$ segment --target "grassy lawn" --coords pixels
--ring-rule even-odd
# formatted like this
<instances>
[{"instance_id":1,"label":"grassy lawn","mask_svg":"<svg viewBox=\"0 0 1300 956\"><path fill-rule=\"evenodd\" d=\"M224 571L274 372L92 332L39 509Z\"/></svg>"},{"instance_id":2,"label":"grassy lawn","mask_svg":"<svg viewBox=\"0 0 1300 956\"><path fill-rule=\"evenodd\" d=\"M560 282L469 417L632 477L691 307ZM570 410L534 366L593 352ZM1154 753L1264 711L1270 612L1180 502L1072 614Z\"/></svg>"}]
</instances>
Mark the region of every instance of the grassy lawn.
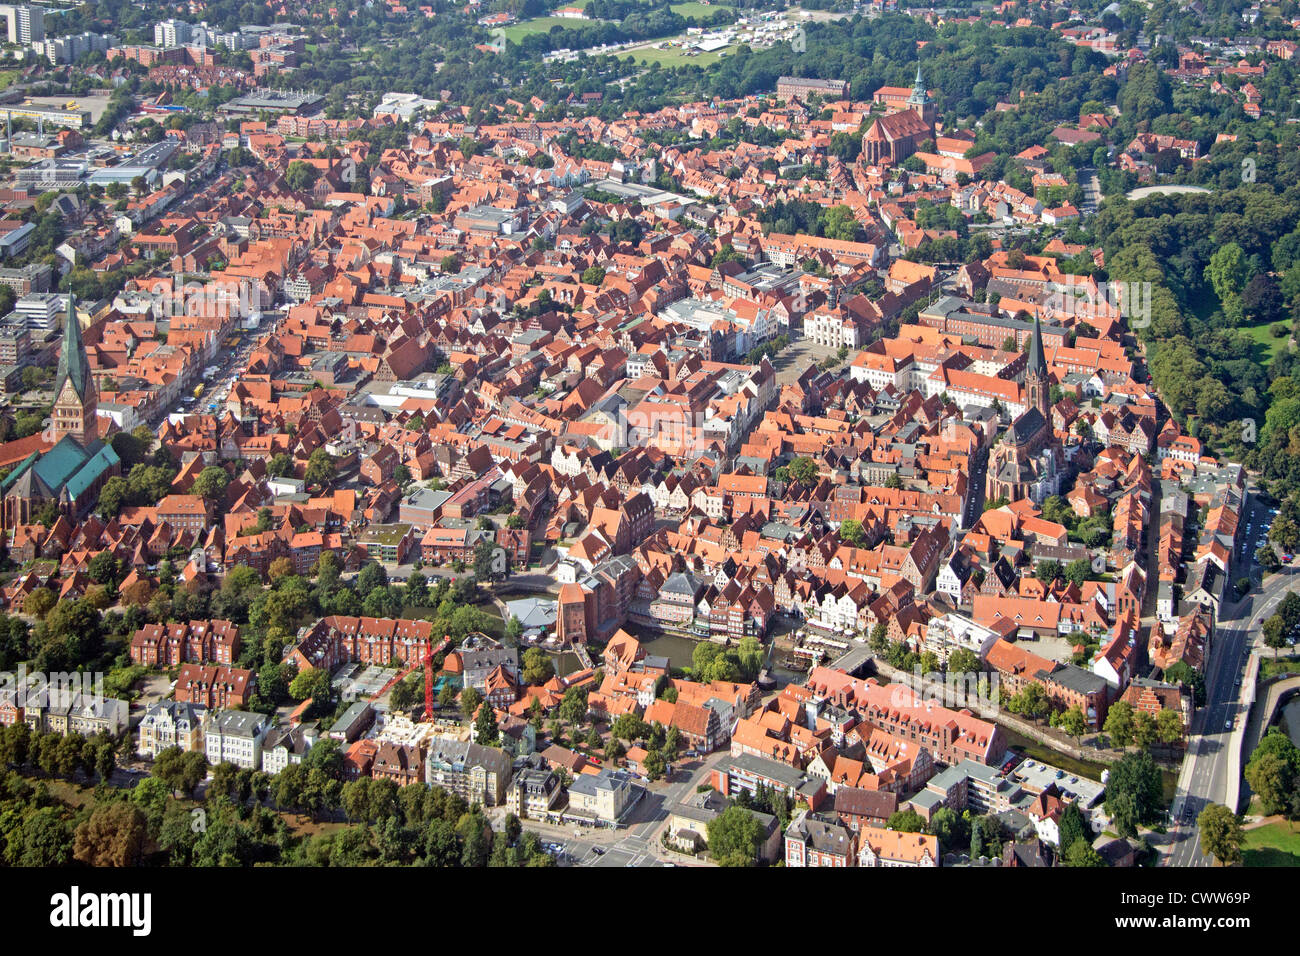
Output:
<instances>
[{"instance_id":1,"label":"grassy lawn","mask_svg":"<svg viewBox=\"0 0 1300 956\"><path fill-rule=\"evenodd\" d=\"M1300 866L1300 833L1295 825L1283 822L1278 822L1244 832L1243 861L1246 867L1291 867Z\"/></svg>"},{"instance_id":2,"label":"grassy lawn","mask_svg":"<svg viewBox=\"0 0 1300 956\"><path fill-rule=\"evenodd\" d=\"M1272 323L1260 323L1262 324L1239 326L1240 330L1251 338L1256 344L1256 357L1263 365L1267 365L1280 352L1288 348L1289 332L1280 337L1274 337L1269 330Z\"/></svg>"},{"instance_id":3,"label":"grassy lawn","mask_svg":"<svg viewBox=\"0 0 1300 956\"><path fill-rule=\"evenodd\" d=\"M722 51L717 51L706 53L697 52L692 55L688 55L689 51L676 48L661 50L649 48L635 51L631 54L639 63L648 64L656 62L666 67L693 65L705 66L713 63L720 59Z\"/></svg>"},{"instance_id":4,"label":"grassy lawn","mask_svg":"<svg viewBox=\"0 0 1300 956\"><path fill-rule=\"evenodd\" d=\"M327 821L313 821L310 815L284 812L282 816L294 836L303 839L322 834L336 832L347 828L349 824L343 822Z\"/></svg>"},{"instance_id":5,"label":"grassy lawn","mask_svg":"<svg viewBox=\"0 0 1300 956\"><path fill-rule=\"evenodd\" d=\"M1261 659L1260 679L1265 679L1276 676L1300 674L1300 657L1293 656L1281 658L1274 660L1266 656Z\"/></svg>"},{"instance_id":6,"label":"grassy lawn","mask_svg":"<svg viewBox=\"0 0 1300 956\"><path fill-rule=\"evenodd\" d=\"M19 71L13 70L7 70L5 71L0 71L0 90L6 89L20 76Z\"/></svg>"},{"instance_id":7,"label":"grassy lawn","mask_svg":"<svg viewBox=\"0 0 1300 956\"><path fill-rule=\"evenodd\" d=\"M685 17L707 17L720 9L730 9L726 4L708 4L696 2L671 3L670 8L673 12Z\"/></svg>"},{"instance_id":8,"label":"grassy lawn","mask_svg":"<svg viewBox=\"0 0 1300 956\"><path fill-rule=\"evenodd\" d=\"M46 787L50 795L77 809L94 805L93 787L88 787L62 779L52 778L38 778L33 776L28 779L34 782L39 779Z\"/></svg>"},{"instance_id":9,"label":"grassy lawn","mask_svg":"<svg viewBox=\"0 0 1300 956\"><path fill-rule=\"evenodd\" d=\"M600 21L588 20L579 20L556 17L539 17L500 28L508 40L518 43L525 37L530 35L549 32L553 27L558 26L570 28L578 28L590 25Z\"/></svg>"}]
</instances>

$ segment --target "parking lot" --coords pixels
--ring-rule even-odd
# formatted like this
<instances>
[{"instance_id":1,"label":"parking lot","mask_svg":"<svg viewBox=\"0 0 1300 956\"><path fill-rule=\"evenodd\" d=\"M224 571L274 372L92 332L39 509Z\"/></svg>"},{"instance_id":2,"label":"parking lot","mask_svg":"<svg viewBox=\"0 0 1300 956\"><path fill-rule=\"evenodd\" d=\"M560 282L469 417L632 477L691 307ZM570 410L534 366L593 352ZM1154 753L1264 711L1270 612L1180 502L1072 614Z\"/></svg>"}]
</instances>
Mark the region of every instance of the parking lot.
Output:
<instances>
[{"instance_id":1,"label":"parking lot","mask_svg":"<svg viewBox=\"0 0 1300 956\"><path fill-rule=\"evenodd\" d=\"M818 364L837 355L838 350L825 346L819 345L808 339L797 338L771 360L776 376L778 386L794 383L810 366ZM845 361L851 361L852 353Z\"/></svg>"}]
</instances>

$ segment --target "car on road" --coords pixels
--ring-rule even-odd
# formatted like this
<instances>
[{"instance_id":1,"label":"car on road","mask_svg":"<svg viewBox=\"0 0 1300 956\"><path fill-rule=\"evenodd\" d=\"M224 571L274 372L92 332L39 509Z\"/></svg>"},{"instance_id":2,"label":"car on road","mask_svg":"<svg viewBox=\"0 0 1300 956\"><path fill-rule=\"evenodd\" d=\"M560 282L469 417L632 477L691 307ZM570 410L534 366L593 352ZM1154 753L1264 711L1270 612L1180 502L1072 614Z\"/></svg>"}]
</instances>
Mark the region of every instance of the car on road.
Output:
<instances>
[{"instance_id":1,"label":"car on road","mask_svg":"<svg viewBox=\"0 0 1300 956\"><path fill-rule=\"evenodd\" d=\"M603 856L605 852L605 848L598 846L593 846L593 853L598 856Z\"/></svg>"},{"instance_id":2,"label":"car on road","mask_svg":"<svg viewBox=\"0 0 1300 956\"><path fill-rule=\"evenodd\" d=\"M1232 731L1235 723L1233 718L1229 717L1226 721L1225 726L1225 731Z\"/></svg>"}]
</instances>

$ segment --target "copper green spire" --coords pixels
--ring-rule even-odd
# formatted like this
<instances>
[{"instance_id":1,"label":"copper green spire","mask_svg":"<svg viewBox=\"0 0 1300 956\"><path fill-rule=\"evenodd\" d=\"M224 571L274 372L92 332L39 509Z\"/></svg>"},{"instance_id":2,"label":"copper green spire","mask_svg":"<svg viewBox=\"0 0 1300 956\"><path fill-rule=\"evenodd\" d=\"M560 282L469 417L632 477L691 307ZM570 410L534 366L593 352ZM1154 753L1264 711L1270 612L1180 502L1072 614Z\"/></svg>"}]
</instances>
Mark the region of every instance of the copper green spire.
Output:
<instances>
[{"instance_id":1,"label":"copper green spire","mask_svg":"<svg viewBox=\"0 0 1300 956\"><path fill-rule=\"evenodd\" d=\"M65 381L70 381L78 397L85 400L90 380L89 367L80 327L76 314L74 294L68 293L67 298L67 313L57 375L55 393L56 397L62 391Z\"/></svg>"}]
</instances>

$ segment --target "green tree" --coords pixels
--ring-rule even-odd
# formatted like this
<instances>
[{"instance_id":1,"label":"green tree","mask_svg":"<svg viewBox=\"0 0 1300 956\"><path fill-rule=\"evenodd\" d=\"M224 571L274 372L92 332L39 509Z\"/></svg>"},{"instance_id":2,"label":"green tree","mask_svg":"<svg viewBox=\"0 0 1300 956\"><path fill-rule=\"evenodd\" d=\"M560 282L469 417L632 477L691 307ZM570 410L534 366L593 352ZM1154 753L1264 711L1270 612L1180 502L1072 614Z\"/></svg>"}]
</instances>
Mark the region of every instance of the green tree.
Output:
<instances>
[{"instance_id":1,"label":"green tree","mask_svg":"<svg viewBox=\"0 0 1300 956\"><path fill-rule=\"evenodd\" d=\"M1107 716L1103 726L1103 731L1111 740L1114 745L1122 748L1130 745L1133 739L1133 707L1125 701L1117 701L1108 709Z\"/></svg>"},{"instance_id":2,"label":"green tree","mask_svg":"<svg viewBox=\"0 0 1300 956\"><path fill-rule=\"evenodd\" d=\"M1105 861L1086 841L1076 840L1064 853L1065 866L1076 867L1099 868L1108 866Z\"/></svg>"},{"instance_id":3,"label":"green tree","mask_svg":"<svg viewBox=\"0 0 1300 956\"><path fill-rule=\"evenodd\" d=\"M1087 721L1079 705L1074 705L1063 712L1058 722L1058 727L1077 741L1087 730Z\"/></svg>"},{"instance_id":4,"label":"green tree","mask_svg":"<svg viewBox=\"0 0 1300 956\"><path fill-rule=\"evenodd\" d=\"M1058 822L1058 845L1062 852L1068 852L1076 841L1084 841L1086 845L1091 846L1093 836L1090 828L1076 802L1067 803Z\"/></svg>"},{"instance_id":5,"label":"green tree","mask_svg":"<svg viewBox=\"0 0 1300 956\"><path fill-rule=\"evenodd\" d=\"M302 701L312 699L317 705L324 706L330 701L332 694L329 671L323 668L315 668L309 667L300 671L290 682L289 691L295 700Z\"/></svg>"},{"instance_id":6,"label":"green tree","mask_svg":"<svg viewBox=\"0 0 1300 956\"><path fill-rule=\"evenodd\" d=\"M273 477L292 477L294 470L294 465L293 458L286 453L281 452L273 456L267 466L267 474Z\"/></svg>"},{"instance_id":7,"label":"green tree","mask_svg":"<svg viewBox=\"0 0 1300 956\"><path fill-rule=\"evenodd\" d=\"M285 174L285 182L291 190L298 191L310 190L316 183L319 174L314 166L306 162L295 160L289 164Z\"/></svg>"},{"instance_id":8,"label":"green tree","mask_svg":"<svg viewBox=\"0 0 1300 956\"><path fill-rule=\"evenodd\" d=\"M304 477L305 481L311 485L329 486L335 478L335 465L333 457L323 448L318 448L310 454Z\"/></svg>"},{"instance_id":9,"label":"green tree","mask_svg":"<svg viewBox=\"0 0 1300 956\"><path fill-rule=\"evenodd\" d=\"M1136 745L1141 748L1148 748L1158 740L1158 734L1155 719L1151 714L1145 711L1136 711L1133 716L1133 738Z\"/></svg>"},{"instance_id":10,"label":"green tree","mask_svg":"<svg viewBox=\"0 0 1300 956\"><path fill-rule=\"evenodd\" d=\"M1200 845L1203 854L1214 856L1221 865L1233 865L1241 862L1244 834L1238 817L1226 806L1219 804L1210 804L1198 816L1198 827L1200 834Z\"/></svg>"},{"instance_id":11,"label":"green tree","mask_svg":"<svg viewBox=\"0 0 1300 956\"><path fill-rule=\"evenodd\" d=\"M219 501L224 497L231 478L224 469L216 466L210 466L203 469L194 481L191 492L210 501Z\"/></svg>"},{"instance_id":12,"label":"green tree","mask_svg":"<svg viewBox=\"0 0 1300 956\"><path fill-rule=\"evenodd\" d=\"M839 536L844 542L854 547L866 547L866 537L860 521L849 518L840 523Z\"/></svg>"},{"instance_id":13,"label":"green tree","mask_svg":"<svg viewBox=\"0 0 1300 956\"><path fill-rule=\"evenodd\" d=\"M1088 580L1092 573L1091 563L1086 558L1079 558L1066 565L1063 572L1065 579L1076 586L1081 587Z\"/></svg>"},{"instance_id":14,"label":"green tree","mask_svg":"<svg viewBox=\"0 0 1300 956\"><path fill-rule=\"evenodd\" d=\"M925 820L914 810L908 809L894 812L888 819L886 823L887 829L903 832L922 833L926 831Z\"/></svg>"},{"instance_id":15,"label":"green tree","mask_svg":"<svg viewBox=\"0 0 1300 956\"><path fill-rule=\"evenodd\" d=\"M1210 282L1224 309L1225 314L1235 321L1241 319L1240 296L1246 284L1249 270L1246 254L1237 242L1228 242L1215 249L1204 272L1205 278Z\"/></svg>"},{"instance_id":16,"label":"green tree","mask_svg":"<svg viewBox=\"0 0 1300 956\"><path fill-rule=\"evenodd\" d=\"M941 807L934 815L930 822L929 832L938 838L944 852L956 852L967 847L970 840L970 830L969 823L960 814L948 807Z\"/></svg>"},{"instance_id":17,"label":"green tree","mask_svg":"<svg viewBox=\"0 0 1300 956\"><path fill-rule=\"evenodd\" d=\"M1144 750L1126 754L1111 767L1105 798L1105 808L1121 836L1136 836L1138 825L1154 821L1159 817L1162 807L1162 785L1160 773L1149 752Z\"/></svg>"},{"instance_id":18,"label":"green tree","mask_svg":"<svg viewBox=\"0 0 1300 956\"><path fill-rule=\"evenodd\" d=\"M1252 790L1259 797L1262 809L1266 815L1282 814L1291 819L1300 818L1300 751L1283 731L1275 727L1266 734L1251 755L1244 770L1244 775Z\"/></svg>"},{"instance_id":19,"label":"green tree","mask_svg":"<svg viewBox=\"0 0 1300 956\"><path fill-rule=\"evenodd\" d=\"M667 773L667 762L661 752L657 750L650 750L643 762L643 766L648 780L653 782L662 778Z\"/></svg>"},{"instance_id":20,"label":"green tree","mask_svg":"<svg viewBox=\"0 0 1300 956\"><path fill-rule=\"evenodd\" d=\"M585 688L571 687L565 691L559 706L559 716L570 724L580 724L587 716L587 692Z\"/></svg>"},{"instance_id":21,"label":"green tree","mask_svg":"<svg viewBox=\"0 0 1300 956\"><path fill-rule=\"evenodd\" d=\"M805 456L801 456L793 459L788 466L788 473L793 480L805 486L810 486L816 482L819 471L817 464L810 458Z\"/></svg>"},{"instance_id":22,"label":"green tree","mask_svg":"<svg viewBox=\"0 0 1300 956\"><path fill-rule=\"evenodd\" d=\"M1181 714L1174 710L1160 710L1156 717L1156 734L1159 741L1170 746L1182 740L1184 735L1184 727Z\"/></svg>"},{"instance_id":23,"label":"green tree","mask_svg":"<svg viewBox=\"0 0 1300 956\"><path fill-rule=\"evenodd\" d=\"M763 826L752 812L734 803L707 823L707 843L710 854L719 865L726 866L748 867L756 864L763 837Z\"/></svg>"},{"instance_id":24,"label":"green tree","mask_svg":"<svg viewBox=\"0 0 1300 956\"><path fill-rule=\"evenodd\" d=\"M556 673L550 656L541 649L535 647L526 649L522 657L523 671L523 678L526 683L534 685L542 685Z\"/></svg>"},{"instance_id":25,"label":"green tree","mask_svg":"<svg viewBox=\"0 0 1300 956\"><path fill-rule=\"evenodd\" d=\"M108 518L116 517L128 502L131 494L130 486L125 478L118 476L113 476L106 481L100 491L98 502L98 511L101 516Z\"/></svg>"},{"instance_id":26,"label":"green tree","mask_svg":"<svg viewBox=\"0 0 1300 956\"><path fill-rule=\"evenodd\" d=\"M473 717L478 711L483 698L477 689L473 687L466 687L461 693L460 703L462 714L468 719Z\"/></svg>"},{"instance_id":27,"label":"green tree","mask_svg":"<svg viewBox=\"0 0 1300 956\"><path fill-rule=\"evenodd\" d=\"M475 733L475 742L484 746L495 746L499 741L500 737L497 720L493 708L489 702L485 701L480 706L474 723Z\"/></svg>"},{"instance_id":28,"label":"green tree","mask_svg":"<svg viewBox=\"0 0 1300 956\"><path fill-rule=\"evenodd\" d=\"M978 656L975 652L966 648L959 648L950 654L947 664L948 673L977 674L981 672L982 666Z\"/></svg>"},{"instance_id":29,"label":"green tree","mask_svg":"<svg viewBox=\"0 0 1300 956\"><path fill-rule=\"evenodd\" d=\"M422 671L417 671L408 675L396 684L390 693L390 706L395 711L408 711L416 706L423 698L423 691L424 679Z\"/></svg>"},{"instance_id":30,"label":"green tree","mask_svg":"<svg viewBox=\"0 0 1300 956\"><path fill-rule=\"evenodd\" d=\"M648 725L634 713L624 713L615 718L611 727L611 733L614 737L630 741L643 739L649 731Z\"/></svg>"}]
</instances>

